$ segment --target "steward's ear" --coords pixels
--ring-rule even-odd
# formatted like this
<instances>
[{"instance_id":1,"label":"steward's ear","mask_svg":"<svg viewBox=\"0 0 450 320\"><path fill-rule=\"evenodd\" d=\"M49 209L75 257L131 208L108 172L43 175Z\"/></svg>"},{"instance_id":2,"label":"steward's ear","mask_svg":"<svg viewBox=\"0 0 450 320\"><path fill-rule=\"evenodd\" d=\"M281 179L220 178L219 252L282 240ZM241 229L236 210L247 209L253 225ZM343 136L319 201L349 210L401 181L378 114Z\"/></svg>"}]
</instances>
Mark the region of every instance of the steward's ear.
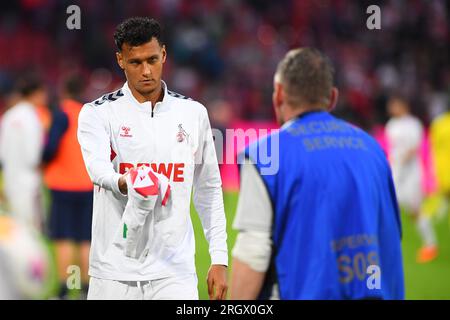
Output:
<instances>
[{"instance_id":1,"label":"steward's ear","mask_svg":"<svg viewBox=\"0 0 450 320\"><path fill-rule=\"evenodd\" d=\"M330 95L329 104L327 107L327 111L332 111L336 107L339 95L339 90L335 87L333 87Z\"/></svg>"},{"instance_id":2,"label":"steward's ear","mask_svg":"<svg viewBox=\"0 0 450 320\"><path fill-rule=\"evenodd\" d=\"M273 102L273 106L276 112L279 110L284 103L285 96L284 89L282 84L278 82L274 82L274 88L272 98Z\"/></svg>"}]
</instances>

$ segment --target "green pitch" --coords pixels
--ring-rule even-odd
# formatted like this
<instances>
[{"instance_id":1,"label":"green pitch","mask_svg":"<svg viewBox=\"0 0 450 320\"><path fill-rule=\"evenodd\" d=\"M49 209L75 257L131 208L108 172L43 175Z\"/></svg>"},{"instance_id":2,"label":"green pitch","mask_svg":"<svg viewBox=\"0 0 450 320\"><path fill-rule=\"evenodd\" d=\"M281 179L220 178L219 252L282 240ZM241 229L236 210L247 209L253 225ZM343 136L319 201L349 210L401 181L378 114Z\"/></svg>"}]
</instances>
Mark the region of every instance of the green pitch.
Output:
<instances>
[{"instance_id":1,"label":"green pitch","mask_svg":"<svg viewBox=\"0 0 450 320\"><path fill-rule=\"evenodd\" d=\"M421 242L415 227L410 217L404 214L402 215L403 233L403 240L402 242L405 279L406 299L440 299L450 300L450 226L449 224L450 212L441 221L435 221L435 227L439 244L439 255L436 260L426 264L417 264L415 261L417 248L419 247Z\"/></svg>"},{"instance_id":2,"label":"green pitch","mask_svg":"<svg viewBox=\"0 0 450 320\"><path fill-rule=\"evenodd\" d=\"M406 299L450 299L450 234L449 221L447 217L435 224L440 245L440 256L434 261L427 264L417 264L415 261L416 249L420 246L420 241L415 228L410 218L406 215L402 215L403 235L403 248L405 277ZM191 214L193 221L196 238L196 261L199 284L199 289L200 299L208 299L206 280L207 273L210 263L207 243L204 237L199 219L192 205ZM227 218L228 242L229 253L233 247L237 233L231 228L238 198L236 193L226 193L224 196L225 207Z\"/></svg>"},{"instance_id":3,"label":"green pitch","mask_svg":"<svg viewBox=\"0 0 450 320\"><path fill-rule=\"evenodd\" d=\"M200 299L209 299L206 281L208 271L210 264L210 259L208 249L208 244L205 238L199 217L198 216L192 203L191 205L191 214L196 240L196 262L198 281L199 295ZM234 245L236 236L237 235L236 231L232 229L233 218L235 213L238 197L237 193L224 193L224 203L227 219L228 248L229 254L229 263L231 266L231 251ZM229 267L229 278L231 276Z\"/></svg>"}]
</instances>

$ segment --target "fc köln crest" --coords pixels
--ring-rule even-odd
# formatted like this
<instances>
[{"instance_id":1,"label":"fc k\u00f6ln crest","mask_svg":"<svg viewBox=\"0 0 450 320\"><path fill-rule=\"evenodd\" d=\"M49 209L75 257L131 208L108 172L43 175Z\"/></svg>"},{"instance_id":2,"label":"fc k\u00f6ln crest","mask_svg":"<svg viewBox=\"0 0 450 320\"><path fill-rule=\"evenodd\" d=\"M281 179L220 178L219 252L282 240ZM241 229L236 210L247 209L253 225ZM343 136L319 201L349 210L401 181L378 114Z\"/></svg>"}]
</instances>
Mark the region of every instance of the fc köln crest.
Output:
<instances>
[{"instance_id":1,"label":"fc k\u00f6ln crest","mask_svg":"<svg viewBox=\"0 0 450 320\"><path fill-rule=\"evenodd\" d=\"M182 142L186 139L187 141L189 137L189 136L185 130L183 129L182 124L179 124L178 126L177 141L181 143Z\"/></svg>"}]
</instances>

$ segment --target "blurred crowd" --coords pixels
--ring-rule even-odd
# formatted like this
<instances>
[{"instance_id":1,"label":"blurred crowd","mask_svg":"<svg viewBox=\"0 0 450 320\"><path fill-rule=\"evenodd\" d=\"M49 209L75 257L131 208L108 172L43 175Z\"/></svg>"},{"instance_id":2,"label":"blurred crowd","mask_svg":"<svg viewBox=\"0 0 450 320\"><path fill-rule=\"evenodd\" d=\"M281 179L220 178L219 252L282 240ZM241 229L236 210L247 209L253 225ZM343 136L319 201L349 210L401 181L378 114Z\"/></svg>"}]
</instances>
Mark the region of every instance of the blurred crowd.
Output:
<instances>
[{"instance_id":1,"label":"blurred crowd","mask_svg":"<svg viewBox=\"0 0 450 320\"><path fill-rule=\"evenodd\" d=\"M43 75L54 96L57 92L62 77L75 71L82 73L87 85L84 100L89 101L120 86L123 76L115 61L115 47L112 36L115 26L127 16L146 15L157 18L162 24L169 57L165 72L165 78L172 89L202 102L211 110L212 121L226 122L236 119L250 120L273 119L271 97L272 77L277 62L288 49L297 46L313 46L327 52L336 67L336 81L341 93L336 112L366 129L386 121L386 102L389 95L401 93L411 101L413 110L426 124L447 105L450 80L449 56L449 4L443 0L407 0L377 1L382 12L381 30L369 30L365 24L369 15L365 11L372 1L323 0L319 1L281 0L232 0L216 1L212 0L98 1L21 0L3 3L0 15L0 109L8 105L7 98L17 76L25 70L34 69ZM75 3L81 8L81 30L68 30L66 26L66 7Z\"/></svg>"}]
</instances>

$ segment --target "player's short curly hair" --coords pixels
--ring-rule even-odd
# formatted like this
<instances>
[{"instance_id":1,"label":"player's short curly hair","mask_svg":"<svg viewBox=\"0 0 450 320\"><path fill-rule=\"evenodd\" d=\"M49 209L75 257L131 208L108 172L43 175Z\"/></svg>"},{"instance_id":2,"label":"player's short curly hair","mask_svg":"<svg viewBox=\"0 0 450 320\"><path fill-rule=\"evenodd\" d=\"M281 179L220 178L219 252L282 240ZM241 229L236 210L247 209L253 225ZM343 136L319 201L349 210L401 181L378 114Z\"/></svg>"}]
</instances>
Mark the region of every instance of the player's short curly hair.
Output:
<instances>
[{"instance_id":1,"label":"player's short curly hair","mask_svg":"<svg viewBox=\"0 0 450 320\"><path fill-rule=\"evenodd\" d=\"M327 105L333 85L334 69L328 57L315 48L300 48L289 51L284 58L279 64L276 73L276 80L284 85L289 101L292 105L297 105L303 102L314 104Z\"/></svg>"},{"instance_id":2,"label":"player's short curly hair","mask_svg":"<svg viewBox=\"0 0 450 320\"><path fill-rule=\"evenodd\" d=\"M161 27L159 23L154 19L146 17L134 17L126 20L119 24L116 29L114 35L114 40L119 51L122 51L122 46L125 42L131 46L138 46L148 42L154 37L160 45L163 45Z\"/></svg>"}]
</instances>

